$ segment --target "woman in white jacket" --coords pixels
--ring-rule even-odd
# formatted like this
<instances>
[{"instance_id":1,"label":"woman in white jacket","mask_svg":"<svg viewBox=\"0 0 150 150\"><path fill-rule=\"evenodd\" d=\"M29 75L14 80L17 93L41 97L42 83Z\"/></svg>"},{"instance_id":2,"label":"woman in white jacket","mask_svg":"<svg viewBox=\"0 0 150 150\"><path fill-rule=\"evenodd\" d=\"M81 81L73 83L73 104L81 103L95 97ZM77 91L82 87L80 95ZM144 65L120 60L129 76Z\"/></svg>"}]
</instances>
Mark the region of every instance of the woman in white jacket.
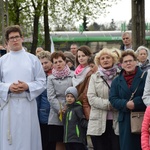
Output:
<instances>
[{"instance_id":1,"label":"woman in white jacket","mask_svg":"<svg viewBox=\"0 0 150 150\"><path fill-rule=\"evenodd\" d=\"M94 74L91 77L88 89L87 97L88 96L89 103L91 106L90 116L88 126L87 135L90 135L93 143L94 150L118 150L120 149L119 144L119 138L118 133L119 135L117 118L118 114L111 106L110 102L109 101L109 89L112 81L115 77L117 74L118 69L116 64L118 59L117 58L115 54L109 49L105 48L100 51L100 52L96 54L95 58L95 62L98 67L98 71Z\"/></svg>"}]
</instances>

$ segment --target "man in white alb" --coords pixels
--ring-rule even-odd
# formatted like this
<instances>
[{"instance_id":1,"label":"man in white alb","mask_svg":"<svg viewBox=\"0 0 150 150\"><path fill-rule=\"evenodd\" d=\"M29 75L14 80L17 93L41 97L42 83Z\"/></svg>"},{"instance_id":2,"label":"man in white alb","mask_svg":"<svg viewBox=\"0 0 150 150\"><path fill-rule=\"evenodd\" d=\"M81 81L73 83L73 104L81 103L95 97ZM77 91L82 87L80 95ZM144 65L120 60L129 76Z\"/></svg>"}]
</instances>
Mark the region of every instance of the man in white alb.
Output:
<instances>
[{"instance_id":1,"label":"man in white alb","mask_svg":"<svg viewBox=\"0 0 150 150\"><path fill-rule=\"evenodd\" d=\"M0 150L42 150L41 144L40 131L37 113L37 106L35 98L39 95L45 90L46 84L46 77L40 62L37 57L25 51L22 45L23 39L22 33L20 28L17 24L13 26L10 26L6 28L5 38L10 48L10 53L4 54L0 59Z\"/></svg>"}]
</instances>

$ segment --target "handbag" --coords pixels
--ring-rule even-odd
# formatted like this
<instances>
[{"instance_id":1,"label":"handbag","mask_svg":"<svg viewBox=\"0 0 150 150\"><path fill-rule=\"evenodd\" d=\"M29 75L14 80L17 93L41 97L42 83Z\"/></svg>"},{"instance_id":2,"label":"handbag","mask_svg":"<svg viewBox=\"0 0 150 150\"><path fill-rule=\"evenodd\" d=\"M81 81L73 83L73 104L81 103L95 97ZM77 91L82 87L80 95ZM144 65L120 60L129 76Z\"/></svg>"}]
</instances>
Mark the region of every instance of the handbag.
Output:
<instances>
[{"instance_id":1,"label":"handbag","mask_svg":"<svg viewBox=\"0 0 150 150\"><path fill-rule=\"evenodd\" d=\"M144 115L144 112L135 112L131 111L130 116L131 129L131 133L138 134L142 133L141 132L142 123ZM137 87L133 93L132 94L129 100L132 100L134 96L134 95L136 92L139 86L140 82L139 83ZM145 73L144 71L142 75L141 74L141 79L142 79Z\"/></svg>"},{"instance_id":2,"label":"handbag","mask_svg":"<svg viewBox=\"0 0 150 150\"><path fill-rule=\"evenodd\" d=\"M132 110L130 115L131 127L131 133L138 134L142 133L141 132L142 123L144 115L144 112L132 112Z\"/></svg>"}]
</instances>

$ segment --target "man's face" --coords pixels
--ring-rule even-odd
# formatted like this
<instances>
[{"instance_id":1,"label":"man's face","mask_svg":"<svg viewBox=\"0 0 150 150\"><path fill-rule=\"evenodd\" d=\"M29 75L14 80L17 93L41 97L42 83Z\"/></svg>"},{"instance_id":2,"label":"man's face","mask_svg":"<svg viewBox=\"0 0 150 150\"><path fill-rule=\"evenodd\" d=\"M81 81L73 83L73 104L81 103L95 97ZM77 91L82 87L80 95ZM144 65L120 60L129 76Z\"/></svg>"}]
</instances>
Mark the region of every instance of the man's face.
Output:
<instances>
[{"instance_id":1,"label":"man's face","mask_svg":"<svg viewBox=\"0 0 150 150\"><path fill-rule=\"evenodd\" d=\"M77 50L77 46L75 45L71 45L70 50L74 56L75 54L76 56Z\"/></svg>"},{"instance_id":2,"label":"man's face","mask_svg":"<svg viewBox=\"0 0 150 150\"><path fill-rule=\"evenodd\" d=\"M130 46L131 44L131 36L128 34L126 34L122 36L122 40L124 45L126 46Z\"/></svg>"},{"instance_id":3,"label":"man's face","mask_svg":"<svg viewBox=\"0 0 150 150\"><path fill-rule=\"evenodd\" d=\"M10 46L10 50L14 51L18 51L22 49L23 36L22 38L19 33L20 32L11 32L8 37L8 43L7 41L9 48Z\"/></svg>"}]
</instances>

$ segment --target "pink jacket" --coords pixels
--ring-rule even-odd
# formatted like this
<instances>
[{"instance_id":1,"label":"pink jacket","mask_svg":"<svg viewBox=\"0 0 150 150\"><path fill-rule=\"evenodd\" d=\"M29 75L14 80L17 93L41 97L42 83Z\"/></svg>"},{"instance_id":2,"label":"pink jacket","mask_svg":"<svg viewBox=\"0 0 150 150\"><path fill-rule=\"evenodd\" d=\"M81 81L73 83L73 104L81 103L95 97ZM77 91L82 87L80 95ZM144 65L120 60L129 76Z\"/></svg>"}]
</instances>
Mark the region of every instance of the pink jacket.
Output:
<instances>
[{"instance_id":1,"label":"pink jacket","mask_svg":"<svg viewBox=\"0 0 150 150\"><path fill-rule=\"evenodd\" d=\"M142 150L150 150L150 135L149 131L150 125L150 106L148 106L145 112L143 121L142 126L141 133L142 131L141 136L141 144Z\"/></svg>"}]
</instances>

